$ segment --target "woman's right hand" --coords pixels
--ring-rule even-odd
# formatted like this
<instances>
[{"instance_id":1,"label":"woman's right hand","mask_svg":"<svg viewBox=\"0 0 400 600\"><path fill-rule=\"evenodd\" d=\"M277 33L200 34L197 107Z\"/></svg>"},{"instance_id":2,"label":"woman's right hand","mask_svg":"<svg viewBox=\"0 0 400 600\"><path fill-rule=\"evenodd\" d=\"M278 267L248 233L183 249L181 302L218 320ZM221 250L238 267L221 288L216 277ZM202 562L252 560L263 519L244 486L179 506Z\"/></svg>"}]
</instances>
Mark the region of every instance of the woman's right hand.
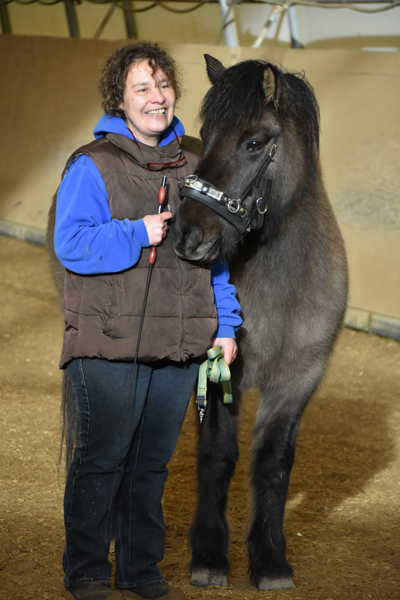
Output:
<instances>
[{"instance_id":1,"label":"woman's right hand","mask_svg":"<svg viewBox=\"0 0 400 600\"><path fill-rule=\"evenodd\" d=\"M161 243L163 239L166 235L168 227L167 220L171 219L173 215L170 211L166 211L160 214L152 215L147 215L143 217L143 221L146 227L149 239L149 245L151 246L156 245Z\"/></svg>"}]
</instances>

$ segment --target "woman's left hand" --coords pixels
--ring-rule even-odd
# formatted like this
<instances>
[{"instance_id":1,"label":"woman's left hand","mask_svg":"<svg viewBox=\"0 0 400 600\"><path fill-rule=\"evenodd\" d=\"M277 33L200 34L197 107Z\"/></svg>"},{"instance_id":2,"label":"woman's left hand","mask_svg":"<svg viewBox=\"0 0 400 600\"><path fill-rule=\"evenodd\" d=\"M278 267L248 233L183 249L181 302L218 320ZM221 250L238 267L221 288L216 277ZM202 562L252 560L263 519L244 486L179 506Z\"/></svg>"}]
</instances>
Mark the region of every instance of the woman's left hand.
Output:
<instances>
[{"instance_id":1,"label":"woman's left hand","mask_svg":"<svg viewBox=\"0 0 400 600\"><path fill-rule=\"evenodd\" d=\"M217 345L221 346L224 352L224 358L225 362L229 365L234 361L237 355L238 350L235 338L214 338L212 341L212 347L217 346Z\"/></svg>"}]
</instances>

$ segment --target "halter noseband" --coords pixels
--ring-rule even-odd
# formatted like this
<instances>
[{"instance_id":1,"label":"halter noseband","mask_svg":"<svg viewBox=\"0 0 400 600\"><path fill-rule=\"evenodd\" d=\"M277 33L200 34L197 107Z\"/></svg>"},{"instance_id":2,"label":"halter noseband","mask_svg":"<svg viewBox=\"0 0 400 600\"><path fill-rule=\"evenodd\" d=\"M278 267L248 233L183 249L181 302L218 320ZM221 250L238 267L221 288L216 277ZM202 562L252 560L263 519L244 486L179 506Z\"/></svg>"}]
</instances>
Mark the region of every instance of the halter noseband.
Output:
<instances>
[{"instance_id":1,"label":"halter noseband","mask_svg":"<svg viewBox=\"0 0 400 600\"><path fill-rule=\"evenodd\" d=\"M180 199L187 197L206 205L219 214L234 226L241 235L253 229L260 229L264 221L264 216L267 210L267 203L271 189L272 184L272 180L268 177L264 194L260 193L259 187L261 179L265 171L274 160L277 148L274 137L269 153L262 162L259 168L251 180L245 187L237 199L228 197L222 190L214 188L206 181L193 174L179 180L178 185ZM254 185L255 188L256 200L253 208L250 213L243 204L243 202Z\"/></svg>"}]
</instances>

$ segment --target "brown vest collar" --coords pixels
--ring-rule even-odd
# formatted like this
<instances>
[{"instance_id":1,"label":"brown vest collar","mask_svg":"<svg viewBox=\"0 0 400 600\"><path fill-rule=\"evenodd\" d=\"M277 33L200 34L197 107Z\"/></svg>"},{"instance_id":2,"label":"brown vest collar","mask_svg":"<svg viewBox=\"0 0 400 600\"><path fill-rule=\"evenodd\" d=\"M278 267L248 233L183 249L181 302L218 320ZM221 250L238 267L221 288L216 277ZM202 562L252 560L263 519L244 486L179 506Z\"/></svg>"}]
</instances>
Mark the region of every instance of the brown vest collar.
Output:
<instances>
[{"instance_id":1,"label":"brown vest collar","mask_svg":"<svg viewBox=\"0 0 400 600\"><path fill-rule=\"evenodd\" d=\"M139 166L146 169L151 163L151 171L157 171L172 166L171 163L176 163L176 165L182 166L186 164L186 160L177 138L166 146L156 147L149 146L119 134L111 133L107 133L106 137L108 141L127 155Z\"/></svg>"}]
</instances>

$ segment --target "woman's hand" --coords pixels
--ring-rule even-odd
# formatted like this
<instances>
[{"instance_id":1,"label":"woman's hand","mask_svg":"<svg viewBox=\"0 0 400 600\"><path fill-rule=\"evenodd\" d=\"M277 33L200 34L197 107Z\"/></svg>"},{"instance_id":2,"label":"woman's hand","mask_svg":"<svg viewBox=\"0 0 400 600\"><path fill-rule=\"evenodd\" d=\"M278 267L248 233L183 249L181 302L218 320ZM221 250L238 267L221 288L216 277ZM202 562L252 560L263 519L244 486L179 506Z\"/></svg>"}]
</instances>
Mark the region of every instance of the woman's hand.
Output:
<instances>
[{"instance_id":1,"label":"woman's hand","mask_svg":"<svg viewBox=\"0 0 400 600\"><path fill-rule=\"evenodd\" d=\"M161 243L163 239L166 235L168 229L167 220L171 219L173 215L170 211L166 211L160 214L152 215L147 215L143 217L143 221L146 227L149 239L149 245L151 246L156 245Z\"/></svg>"},{"instance_id":2,"label":"woman's hand","mask_svg":"<svg viewBox=\"0 0 400 600\"><path fill-rule=\"evenodd\" d=\"M224 358L225 362L229 365L234 361L237 355L238 350L235 338L214 338L212 341L212 347L217 345L221 346L224 352Z\"/></svg>"}]
</instances>

